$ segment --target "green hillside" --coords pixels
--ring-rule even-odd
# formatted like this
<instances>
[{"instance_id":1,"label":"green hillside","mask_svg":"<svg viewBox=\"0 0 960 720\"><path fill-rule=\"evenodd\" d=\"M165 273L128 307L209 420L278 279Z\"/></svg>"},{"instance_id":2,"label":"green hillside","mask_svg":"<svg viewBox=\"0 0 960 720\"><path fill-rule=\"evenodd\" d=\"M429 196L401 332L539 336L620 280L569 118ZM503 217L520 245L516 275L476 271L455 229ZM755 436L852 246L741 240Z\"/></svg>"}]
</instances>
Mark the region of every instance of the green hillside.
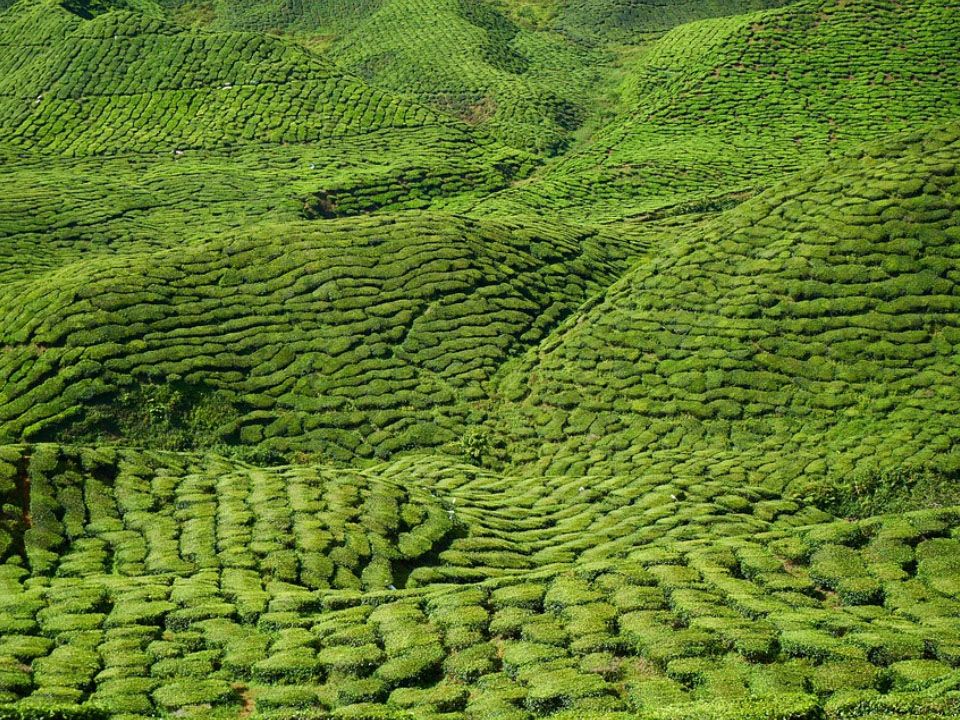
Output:
<instances>
[{"instance_id":1,"label":"green hillside","mask_svg":"<svg viewBox=\"0 0 960 720\"><path fill-rule=\"evenodd\" d=\"M191 32L146 15L117 9L84 19L53 3L35 8L19 22L10 23L0 38L5 57L0 95L4 100L0 120L15 147L48 150L75 156L124 152L168 152L197 148L227 147L241 143L317 141L390 128L402 129L441 122L423 108L408 105L369 88L294 45L252 34Z\"/></svg>"},{"instance_id":2,"label":"green hillside","mask_svg":"<svg viewBox=\"0 0 960 720\"><path fill-rule=\"evenodd\" d=\"M561 149L585 119L592 86L599 82L597 67L602 58L589 48L574 45L557 33L531 32L488 5L457 0L386 0L377 11L335 41L329 52L333 58L377 85L410 94L475 125L489 128L496 137L513 146L551 154Z\"/></svg>"},{"instance_id":3,"label":"green hillside","mask_svg":"<svg viewBox=\"0 0 960 720\"><path fill-rule=\"evenodd\" d=\"M855 157L793 177L690 234L671 239L524 359L502 385L511 409L505 428L522 439L514 462L533 462L549 472L628 471L686 451L737 456L737 465L777 485L825 473L832 480L867 464L882 468L942 463L957 466L955 417L960 410L956 361L960 342L957 244L960 132L955 125L884 145L866 147ZM769 463L772 447L778 448L774 466Z\"/></svg>"},{"instance_id":4,"label":"green hillside","mask_svg":"<svg viewBox=\"0 0 960 720\"><path fill-rule=\"evenodd\" d=\"M689 0L667 3L650 0L567 0L558 3L554 10L554 23L564 31L590 39L602 38L622 42L628 42L660 34L677 26L708 18L736 15L786 4L781 0Z\"/></svg>"},{"instance_id":5,"label":"green hillside","mask_svg":"<svg viewBox=\"0 0 960 720\"><path fill-rule=\"evenodd\" d=\"M960 717L960 6L942 0L0 0L0 720L933 720Z\"/></svg>"},{"instance_id":6,"label":"green hillside","mask_svg":"<svg viewBox=\"0 0 960 720\"><path fill-rule=\"evenodd\" d=\"M177 3L172 15L186 23L219 30L265 31L286 37L323 54L338 65L376 85L428 105L487 131L512 146L549 155L565 145L587 115L591 86L599 81L603 52L568 40L560 33L546 28L539 30L513 20L509 8L460 0L384 0L353 2L322 0L277 3L268 2L214 2L199 10L192 4Z\"/></svg>"},{"instance_id":7,"label":"green hillside","mask_svg":"<svg viewBox=\"0 0 960 720\"><path fill-rule=\"evenodd\" d=\"M452 196L488 193L531 171L532 157L504 147L454 118L376 89L290 41L250 33L186 30L150 13L108 8L88 19L54 3L20 4L7 11L0 33L0 237L0 280L17 280L94 255L116 255L179 246L186 237L202 241L261 220L286 221L424 208Z\"/></svg>"},{"instance_id":8,"label":"green hillside","mask_svg":"<svg viewBox=\"0 0 960 720\"><path fill-rule=\"evenodd\" d=\"M960 111L958 38L960 18L950 0L876 1L803 0L785 8L682 25L639 50L622 86L625 112L531 182L493 198L483 210L550 212L613 218L691 203L711 205L734 192L755 190L786 173L842 153L862 142L921 125L954 120Z\"/></svg>"},{"instance_id":9,"label":"green hillside","mask_svg":"<svg viewBox=\"0 0 960 720\"><path fill-rule=\"evenodd\" d=\"M475 413L469 406L485 397L486 383L507 357L534 343L592 293L611 280L631 247L591 232L575 233L557 226L487 224L451 217L411 215L336 222L271 225L178 249L77 262L0 288L6 313L2 329L4 393L0 408L8 440L62 437L98 441L102 432L136 444L182 449L231 442L287 453L297 450L341 461L451 442Z\"/></svg>"}]
</instances>

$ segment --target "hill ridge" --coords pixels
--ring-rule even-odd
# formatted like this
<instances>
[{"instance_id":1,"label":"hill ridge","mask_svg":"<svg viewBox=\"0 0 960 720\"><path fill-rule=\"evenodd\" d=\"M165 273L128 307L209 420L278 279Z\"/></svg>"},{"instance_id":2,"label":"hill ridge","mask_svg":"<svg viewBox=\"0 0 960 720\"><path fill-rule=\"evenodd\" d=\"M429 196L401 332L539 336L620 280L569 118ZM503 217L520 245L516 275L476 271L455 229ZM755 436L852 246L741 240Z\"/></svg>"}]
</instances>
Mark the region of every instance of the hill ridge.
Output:
<instances>
[{"instance_id":1,"label":"hill ridge","mask_svg":"<svg viewBox=\"0 0 960 720\"><path fill-rule=\"evenodd\" d=\"M0 0L0 720L936 720L960 715L960 429L960 15L955 0L452 0Z\"/></svg>"}]
</instances>

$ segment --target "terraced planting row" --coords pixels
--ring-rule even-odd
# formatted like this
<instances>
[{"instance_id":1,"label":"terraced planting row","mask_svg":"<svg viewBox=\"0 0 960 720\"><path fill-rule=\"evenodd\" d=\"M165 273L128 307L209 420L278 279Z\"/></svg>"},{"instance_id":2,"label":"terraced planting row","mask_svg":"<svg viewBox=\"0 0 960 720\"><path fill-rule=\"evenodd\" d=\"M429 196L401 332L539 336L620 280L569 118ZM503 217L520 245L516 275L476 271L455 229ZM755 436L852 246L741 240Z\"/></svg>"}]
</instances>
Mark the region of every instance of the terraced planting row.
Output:
<instances>
[{"instance_id":1,"label":"terraced planting row","mask_svg":"<svg viewBox=\"0 0 960 720\"><path fill-rule=\"evenodd\" d=\"M709 201L738 190L762 187L790 172L844 152L860 143L932 123L954 121L960 112L957 46L960 18L952 0L913 0L904 4L880 0L852 3L807 0L761 13L700 21L679 27L639 50L622 86L626 111L541 175L536 182L508 190L483 205L482 212L512 212L518 206L541 212L616 218L694 201Z\"/></svg>"},{"instance_id":2,"label":"terraced planting row","mask_svg":"<svg viewBox=\"0 0 960 720\"><path fill-rule=\"evenodd\" d=\"M633 248L609 237L545 224L534 227L423 215L277 225L176 250L78 263L28 281L8 284L0 292L4 308L2 424L11 437L135 438L139 443L178 448L232 442L290 456L299 450L339 461L390 455L405 449L455 443L465 426L483 420L474 404L485 397L485 383L508 358L539 339L614 274Z\"/></svg>"},{"instance_id":3,"label":"terraced planting row","mask_svg":"<svg viewBox=\"0 0 960 720\"><path fill-rule=\"evenodd\" d=\"M512 461L552 472L620 472L656 461L659 452L680 454L712 447L719 453L741 453L758 472L778 446L777 472L789 479L793 462L798 473L841 475L866 462L885 467L947 461L959 440L953 420L959 409L956 356L960 350L957 245L960 136L955 126L864 151L862 157L807 173L739 207L637 266L582 316L560 328L511 373L499 389L513 405L498 425L506 436L517 438Z\"/></svg>"},{"instance_id":4,"label":"terraced planting row","mask_svg":"<svg viewBox=\"0 0 960 720\"><path fill-rule=\"evenodd\" d=\"M136 155L108 160L87 158L52 161L48 158L21 159L12 154L0 167L0 282L33 279L44 272L98 256L142 254L208 239L269 220L294 221L310 217L336 216L421 209L463 194L484 193L505 185L513 176L529 172L528 160L514 152L480 144L464 132L430 128L411 128L367 133L359 137L339 139L336 145L312 143L282 147L248 145L228 153L198 150L163 157ZM318 198L326 198L324 214Z\"/></svg>"},{"instance_id":5,"label":"terraced planting row","mask_svg":"<svg viewBox=\"0 0 960 720\"><path fill-rule=\"evenodd\" d=\"M292 43L252 34L192 32L138 13L113 11L82 21L52 1L26 12L26 18L7 26L0 37L5 75L0 83L0 125L6 129L5 142L15 148L76 156L144 152L170 153L196 148L217 148L249 143L298 143L346 137L378 130L455 124L424 107L374 89ZM36 28L33 19L43 18ZM9 12L19 17L17 7Z\"/></svg>"},{"instance_id":6,"label":"terraced planting row","mask_svg":"<svg viewBox=\"0 0 960 720\"><path fill-rule=\"evenodd\" d=\"M219 29L271 32L283 30L293 33L302 32L333 34L344 31L377 10L381 4L381 0L323 0L319 1L292 0L282 3L254 2L233 2L219 1L212 4L212 17L200 15L203 23ZM164 5L178 9L180 17L189 17L193 9L189 3L182 0L165 0Z\"/></svg>"},{"instance_id":7,"label":"terraced planting row","mask_svg":"<svg viewBox=\"0 0 960 720\"><path fill-rule=\"evenodd\" d=\"M260 470L213 457L40 446L3 448L4 564L0 566L0 698L19 707L100 706L127 720L159 714L180 717L305 717L530 718L539 717L726 718L734 711L759 718L944 717L960 710L959 509L951 508L848 522L747 495L713 496L713 509L746 519L715 536L652 534L622 543L581 528L576 536L597 541L593 553L565 555L563 507L572 518L594 503L593 516L613 521L630 496L646 494L647 515L669 491L679 504L661 517L702 514L710 491L696 484L581 479L591 494L578 504L568 482L541 487L475 476L475 468L409 460L360 473L305 467ZM536 523L556 554L521 569L505 555L472 551L486 561L483 576L457 575L458 543L489 539L490 525L519 505L531 512L509 517L531 537ZM651 530L658 525L634 506L627 515Z\"/></svg>"}]
</instances>

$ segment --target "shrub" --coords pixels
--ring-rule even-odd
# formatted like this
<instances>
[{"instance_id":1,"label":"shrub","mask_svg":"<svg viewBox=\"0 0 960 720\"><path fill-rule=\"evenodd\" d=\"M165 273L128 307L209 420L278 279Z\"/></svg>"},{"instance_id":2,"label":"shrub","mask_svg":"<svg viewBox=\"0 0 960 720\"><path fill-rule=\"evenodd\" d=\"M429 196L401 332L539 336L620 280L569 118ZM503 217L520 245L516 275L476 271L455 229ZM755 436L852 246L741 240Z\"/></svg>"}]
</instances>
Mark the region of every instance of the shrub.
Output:
<instances>
[{"instance_id":1,"label":"shrub","mask_svg":"<svg viewBox=\"0 0 960 720\"><path fill-rule=\"evenodd\" d=\"M178 681L162 685L153 692L153 699L161 707L174 710L187 706L208 704L215 705L229 703L235 701L235 693L229 683L219 680L209 680L194 679L190 680Z\"/></svg>"},{"instance_id":2,"label":"shrub","mask_svg":"<svg viewBox=\"0 0 960 720\"><path fill-rule=\"evenodd\" d=\"M481 643L474 646L455 651L449 654L443 662L443 672L463 682L472 683L482 676L494 672L497 666L497 652L495 647L488 643Z\"/></svg>"},{"instance_id":3,"label":"shrub","mask_svg":"<svg viewBox=\"0 0 960 720\"><path fill-rule=\"evenodd\" d=\"M443 648L438 644L431 644L411 648L396 657L392 656L376 670L375 676L392 686L405 683L419 682L429 678L436 674L445 656Z\"/></svg>"},{"instance_id":4,"label":"shrub","mask_svg":"<svg viewBox=\"0 0 960 720\"><path fill-rule=\"evenodd\" d=\"M926 646L922 639L897 630L882 628L877 628L872 631L859 631L850 633L844 637L845 643L860 648L864 651L871 662L877 665L886 666L901 660L918 659L923 657L926 652Z\"/></svg>"},{"instance_id":5,"label":"shrub","mask_svg":"<svg viewBox=\"0 0 960 720\"><path fill-rule=\"evenodd\" d=\"M343 673L355 675L364 675L371 672L380 665L384 658L383 652L375 645L363 645L359 646L338 646L325 648L318 653L316 660L320 666L326 668L331 672Z\"/></svg>"},{"instance_id":6,"label":"shrub","mask_svg":"<svg viewBox=\"0 0 960 720\"><path fill-rule=\"evenodd\" d=\"M319 696L316 689L308 686L299 686L280 685L272 687L258 688L255 694L256 706L261 709L282 708L312 708L318 704Z\"/></svg>"},{"instance_id":7,"label":"shrub","mask_svg":"<svg viewBox=\"0 0 960 720\"><path fill-rule=\"evenodd\" d=\"M488 628L491 635L509 638L519 637L521 631L525 624L537 617L534 611L526 608L508 607L495 613Z\"/></svg>"},{"instance_id":8,"label":"shrub","mask_svg":"<svg viewBox=\"0 0 960 720\"><path fill-rule=\"evenodd\" d=\"M565 647L569 641L569 634L560 622L547 615L538 617L534 622L530 622L524 625L521 631L521 638L528 642Z\"/></svg>"},{"instance_id":9,"label":"shrub","mask_svg":"<svg viewBox=\"0 0 960 720\"><path fill-rule=\"evenodd\" d=\"M52 705L33 707L9 707L0 705L0 720L107 720L111 715L109 711L95 706L73 705L60 706Z\"/></svg>"},{"instance_id":10,"label":"shrub","mask_svg":"<svg viewBox=\"0 0 960 720\"><path fill-rule=\"evenodd\" d=\"M935 660L923 659L912 659L893 663L889 666L888 671L894 691L899 691L923 688L932 684L950 675L954 671L951 667Z\"/></svg>"},{"instance_id":11,"label":"shrub","mask_svg":"<svg viewBox=\"0 0 960 720\"><path fill-rule=\"evenodd\" d=\"M573 668L550 671L535 675L531 682L525 703L530 710L539 714L548 714L584 698L602 696L611 692L612 688L598 675L581 673Z\"/></svg>"},{"instance_id":12,"label":"shrub","mask_svg":"<svg viewBox=\"0 0 960 720\"><path fill-rule=\"evenodd\" d=\"M832 478L830 482L819 485L813 499L816 504L834 515L849 517L865 517L878 514L899 512L937 505L952 505L957 503L957 478L955 472L948 472L932 467L900 467L891 469L873 468L859 471L840 479Z\"/></svg>"},{"instance_id":13,"label":"shrub","mask_svg":"<svg viewBox=\"0 0 960 720\"><path fill-rule=\"evenodd\" d=\"M259 661L252 665L251 674L255 680L265 683L280 683L301 684L313 682L319 675L321 663L310 648L295 648L271 654L268 658Z\"/></svg>"},{"instance_id":14,"label":"shrub","mask_svg":"<svg viewBox=\"0 0 960 720\"><path fill-rule=\"evenodd\" d=\"M569 606L585 604L602 600L600 594L590 588L589 584L583 579L573 576L559 576L551 584L547 590L543 600L544 608L549 611L558 612Z\"/></svg>"},{"instance_id":15,"label":"shrub","mask_svg":"<svg viewBox=\"0 0 960 720\"><path fill-rule=\"evenodd\" d=\"M511 642L505 644L502 656L503 667L507 674L515 677L519 671L527 667L540 665L566 656L566 652L562 649L554 646L527 642Z\"/></svg>"},{"instance_id":16,"label":"shrub","mask_svg":"<svg viewBox=\"0 0 960 720\"><path fill-rule=\"evenodd\" d=\"M151 668L151 674L156 677L165 678L209 677L214 671L214 665L219 659L220 653L216 651L201 651L178 657L168 658L157 661Z\"/></svg>"},{"instance_id":17,"label":"shrub","mask_svg":"<svg viewBox=\"0 0 960 720\"><path fill-rule=\"evenodd\" d=\"M836 659L851 658L856 659L858 655L858 648L843 645L838 639L823 631L811 629L804 630L790 630L782 632L780 638L780 646L785 654L795 657L803 657L821 661Z\"/></svg>"},{"instance_id":18,"label":"shrub","mask_svg":"<svg viewBox=\"0 0 960 720\"><path fill-rule=\"evenodd\" d=\"M856 550L845 546L828 544L819 548L811 557L810 574L814 581L837 591L844 603L853 605L872 604L879 604L882 600L883 589L879 581L868 575L866 567Z\"/></svg>"},{"instance_id":19,"label":"shrub","mask_svg":"<svg viewBox=\"0 0 960 720\"><path fill-rule=\"evenodd\" d=\"M627 586L617 590L611 599L612 604L616 606L620 611L626 613L638 610L656 610L665 608L667 603L666 597L663 590L658 587L647 587Z\"/></svg>"},{"instance_id":20,"label":"shrub","mask_svg":"<svg viewBox=\"0 0 960 720\"><path fill-rule=\"evenodd\" d=\"M462 685L446 682L442 682L430 688L398 688L391 693L388 700L388 704L399 708L416 708L418 712L449 713L459 711L465 708L469 695L468 689Z\"/></svg>"},{"instance_id":21,"label":"shrub","mask_svg":"<svg viewBox=\"0 0 960 720\"><path fill-rule=\"evenodd\" d=\"M531 583L506 586L493 591L491 598L492 605L497 610L510 607L524 608L537 611L541 609L545 590L544 585Z\"/></svg>"},{"instance_id":22,"label":"shrub","mask_svg":"<svg viewBox=\"0 0 960 720\"><path fill-rule=\"evenodd\" d=\"M359 703L378 703L387 699L388 687L382 680L370 678L338 681L334 686L335 704L339 706L347 706Z\"/></svg>"},{"instance_id":23,"label":"shrub","mask_svg":"<svg viewBox=\"0 0 960 720\"><path fill-rule=\"evenodd\" d=\"M829 695L836 692L851 690L868 689L877 686L880 680L879 668L863 660L848 660L827 662L814 669L810 677L810 684L813 691L821 695Z\"/></svg>"},{"instance_id":24,"label":"shrub","mask_svg":"<svg viewBox=\"0 0 960 720\"><path fill-rule=\"evenodd\" d=\"M645 711L638 716L642 720L816 720L821 717L821 708L815 698L803 695L784 695L775 699L754 701L744 700L735 700L731 701L715 700L688 703L652 711Z\"/></svg>"}]
</instances>

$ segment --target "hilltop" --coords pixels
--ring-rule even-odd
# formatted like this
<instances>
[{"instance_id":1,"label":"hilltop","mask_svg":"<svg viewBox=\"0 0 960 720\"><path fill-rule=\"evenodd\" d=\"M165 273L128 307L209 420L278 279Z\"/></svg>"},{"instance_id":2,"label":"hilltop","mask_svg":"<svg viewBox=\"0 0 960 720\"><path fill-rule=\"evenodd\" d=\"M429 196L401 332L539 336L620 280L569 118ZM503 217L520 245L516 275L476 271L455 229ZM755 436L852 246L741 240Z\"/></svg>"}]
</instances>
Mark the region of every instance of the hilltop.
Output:
<instances>
[{"instance_id":1,"label":"hilltop","mask_svg":"<svg viewBox=\"0 0 960 720\"><path fill-rule=\"evenodd\" d=\"M931 720L960 716L960 16L953 0L26 0L0 3L0 720L351 720Z\"/></svg>"},{"instance_id":2,"label":"hilltop","mask_svg":"<svg viewBox=\"0 0 960 720\"><path fill-rule=\"evenodd\" d=\"M615 219L692 206L721 208L740 194L754 192L784 174L844 153L857 145L915 127L955 120L960 102L956 38L960 32L960 20L951 2L923 0L903 3L805 0L788 6L744 15L709 19L678 26L636 52L621 82L622 111L571 153L528 182L483 202L482 212L530 212Z\"/></svg>"}]
</instances>

